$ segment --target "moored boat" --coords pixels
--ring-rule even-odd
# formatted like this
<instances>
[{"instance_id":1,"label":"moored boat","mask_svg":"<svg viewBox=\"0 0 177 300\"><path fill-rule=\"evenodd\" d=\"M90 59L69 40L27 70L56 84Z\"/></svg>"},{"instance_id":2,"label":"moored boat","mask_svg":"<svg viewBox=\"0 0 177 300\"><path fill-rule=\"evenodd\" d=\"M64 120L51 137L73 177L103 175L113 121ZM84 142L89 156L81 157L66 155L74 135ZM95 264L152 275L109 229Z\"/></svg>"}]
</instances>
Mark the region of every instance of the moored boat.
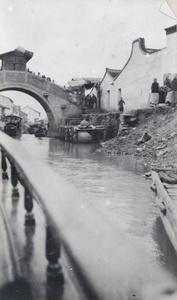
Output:
<instances>
[{"instance_id":1,"label":"moored boat","mask_svg":"<svg viewBox=\"0 0 177 300\"><path fill-rule=\"evenodd\" d=\"M28 131L29 134L35 134L38 129L38 124L33 124L29 126Z\"/></svg>"},{"instance_id":2,"label":"moored boat","mask_svg":"<svg viewBox=\"0 0 177 300\"><path fill-rule=\"evenodd\" d=\"M4 132L10 136L15 137L17 137L21 135L21 124L22 118L18 116L12 115L7 115L9 116L5 116L4 121L5 121Z\"/></svg>"},{"instance_id":3,"label":"moored boat","mask_svg":"<svg viewBox=\"0 0 177 300\"><path fill-rule=\"evenodd\" d=\"M73 136L73 142L78 143L91 143L93 140L92 136L86 131L77 131Z\"/></svg>"},{"instance_id":4,"label":"moored boat","mask_svg":"<svg viewBox=\"0 0 177 300\"><path fill-rule=\"evenodd\" d=\"M176 171L173 170L167 169L168 174L164 176L164 171L162 172L159 170L152 170L151 175L152 173L153 185L153 190L155 190L156 194L156 202L159 210L159 214L163 223L164 227L169 238L176 252L177 252L177 175ZM169 173L172 171L174 175L175 176L170 176Z\"/></svg>"},{"instance_id":5,"label":"moored boat","mask_svg":"<svg viewBox=\"0 0 177 300\"><path fill-rule=\"evenodd\" d=\"M88 126L83 125L79 125L75 127L74 128L73 135L73 139L72 139L74 143L91 143L93 140L93 138L91 134L92 130L95 130L95 126L91 125L86 125Z\"/></svg>"},{"instance_id":6,"label":"moored boat","mask_svg":"<svg viewBox=\"0 0 177 300\"><path fill-rule=\"evenodd\" d=\"M35 137L43 137L47 136L48 131L47 130L45 126L43 125L39 125L37 131L35 133Z\"/></svg>"}]
</instances>

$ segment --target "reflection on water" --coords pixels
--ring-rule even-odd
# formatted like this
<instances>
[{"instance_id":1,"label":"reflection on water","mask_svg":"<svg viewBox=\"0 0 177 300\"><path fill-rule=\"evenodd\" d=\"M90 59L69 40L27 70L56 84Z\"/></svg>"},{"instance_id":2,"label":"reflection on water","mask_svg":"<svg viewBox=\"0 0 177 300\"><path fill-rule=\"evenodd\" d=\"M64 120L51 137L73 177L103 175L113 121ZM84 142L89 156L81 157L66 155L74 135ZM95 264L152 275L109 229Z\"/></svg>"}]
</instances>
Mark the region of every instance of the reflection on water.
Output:
<instances>
[{"instance_id":1,"label":"reflection on water","mask_svg":"<svg viewBox=\"0 0 177 300\"><path fill-rule=\"evenodd\" d=\"M160 265L164 265L167 270L171 273L177 278L177 257L174 249L164 229L164 227L160 217L157 217L157 218L154 224L153 237L154 240L157 244L157 246L159 250L158 260Z\"/></svg>"},{"instance_id":2,"label":"reflection on water","mask_svg":"<svg viewBox=\"0 0 177 300\"><path fill-rule=\"evenodd\" d=\"M24 226L25 240L26 238L25 243L23 251L23 256L21 262L21 269L23 270L23 274L26 274L26 277L30 277L32 273L31 268L31 261L33 257L34 245L33 239L35 232L35 226Z\"/></svg>"},{"instance_id":3,"label":"reflection on water","mask_svg":"<svg viewBox=\"0 0 177 300\"><path fill-rule=\"evenodd\" d=\"M148 166L139 163L130 157L106 156L95 151L99 148L99 144L74 144L61 141L57 139L52 139L44 138L39 140L33 136L24 135L21 140L35 155L50 164L52 168L64 176L70 185L78 188L86 203L100 210L104 214L106 218L110 219L114 226L120 228L129 235L130 239L137 240L143 244L153 259L155 263L173 274L177 277L177 259L172 247L165 233L163 226L159 225L158 216L158 211L156 206L154 194L150 189L150 181L145 179L142 175L148 170Z\"/></svg>"}]
</instances>

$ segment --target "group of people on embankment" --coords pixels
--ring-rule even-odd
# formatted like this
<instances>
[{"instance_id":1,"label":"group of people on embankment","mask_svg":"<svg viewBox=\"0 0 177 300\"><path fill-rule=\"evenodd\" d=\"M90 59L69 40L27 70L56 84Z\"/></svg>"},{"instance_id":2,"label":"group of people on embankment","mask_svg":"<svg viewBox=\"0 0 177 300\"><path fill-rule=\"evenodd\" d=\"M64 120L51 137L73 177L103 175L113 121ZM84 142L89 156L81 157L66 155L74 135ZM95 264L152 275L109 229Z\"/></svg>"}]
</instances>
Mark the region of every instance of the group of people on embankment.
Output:
<instances>
[{"instance_id":1,"label":"group of people on embankment","mask_svg":"<svg viewBox=\"0 0 177 300\"><path fill-rule=\"evenodd\" d=\"M169 76L166 77L164 81L164 85L160 87L159 83L158 83L156 78L155 77L151 86L150 103L151 106L156 106L160 103L166 103L167 105L176 106L177 102L177 74L175 74L173 78L173 80L170 80Z\"/></svg>"},{"instance_id":2,"label":"group of people on embankment","mask_svg":"<svg viewBox=\"0 0 177 300\"><path fill-rule=\"evenodd\" d=\"M169 76L166 76L165 80L164 81L164 85L162 86L159 85L156 78L155 77L151 86L150 100L149 101L151 106L158 106L160 102L161 103L166 103L167 105L176 106L177 104L177 74L174 74L173 80L170 80ZM125 103L122 97L121 97L118 103L118 108L120 113L123 113Z\"/></svg>"}]
</instances>

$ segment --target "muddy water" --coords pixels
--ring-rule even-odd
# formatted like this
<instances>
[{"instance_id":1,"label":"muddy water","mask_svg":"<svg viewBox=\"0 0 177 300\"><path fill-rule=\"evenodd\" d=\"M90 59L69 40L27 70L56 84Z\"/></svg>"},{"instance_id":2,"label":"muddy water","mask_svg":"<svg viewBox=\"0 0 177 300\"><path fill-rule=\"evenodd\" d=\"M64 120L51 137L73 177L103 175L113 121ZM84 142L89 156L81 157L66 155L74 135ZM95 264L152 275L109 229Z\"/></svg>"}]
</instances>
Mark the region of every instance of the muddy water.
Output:
<instances>
[{"instance_id":1,"label":"muddy water","mask_svg":"<svg viewBox=\"0 0 177 300\"><path fill-rule=\"evenodd\" d=\"M82 145L72 144L55 139L43 138L36 138L32 135L22 135L21 142L40 159L48 163L57 172L61 173L66 180L68 180L68 184L77 187L87 204L91 205L102 211L105 215L105 217L110 219L113 226L117 227L130 236L130 240L141 242L146 248L154 262L154 266L159 266L177 278L177 257L170 243L159 218L155 202L154 194L150 189L150 185L151 181L144 178L143 175L147 170L147 166L140 163L129 157L120 157L106 156L95 151L100 146L96 144Z\"/></svg>"}]
</instances>

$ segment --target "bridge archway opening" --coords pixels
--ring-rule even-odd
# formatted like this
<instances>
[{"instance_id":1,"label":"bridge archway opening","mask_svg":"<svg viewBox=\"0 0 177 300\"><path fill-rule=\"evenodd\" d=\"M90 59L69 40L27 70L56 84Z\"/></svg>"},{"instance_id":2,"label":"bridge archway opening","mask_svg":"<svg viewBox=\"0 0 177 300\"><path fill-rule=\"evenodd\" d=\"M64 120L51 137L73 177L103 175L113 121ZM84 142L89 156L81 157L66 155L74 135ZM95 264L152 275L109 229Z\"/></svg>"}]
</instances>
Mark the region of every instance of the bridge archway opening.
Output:
<instances>
[{"instance_id":1,"label":"bridge archway opening","mask_svg":"<svg viewBox=\"0 0 177 300\"><path fill-rule=\"evenodd\" d=\"M47 118L47 114L46 112L40 103L33 97L29 95L22 93L24 92L12 91L4 91L6 92L1 92L2 95L11 99L12 100L14 105L19 106L20 106L21 109L27 106L35 110L41 114L41 116L40 116L43 120L43 118Z\"/></svg>"},{"instance_id":2,"label":"bridge archway opening","mask_svg":"<svg viewBox=\"0 0 177 300\"><path fill-rule=\"evenodd\" d=\"M53 128L56 127L55 124L55 118L53 113L49 105L46 100L40 95L39 95L33 91L24 88L12 87L7 87L9 88L0 89L0 93L5 96L10 98L14 103L15 105L19 105L22 107L28 106L36 110L37 111L41 112L42 119L47 119L49 124L49 131L53 131Z\"/></svg>"}]
</instances>

